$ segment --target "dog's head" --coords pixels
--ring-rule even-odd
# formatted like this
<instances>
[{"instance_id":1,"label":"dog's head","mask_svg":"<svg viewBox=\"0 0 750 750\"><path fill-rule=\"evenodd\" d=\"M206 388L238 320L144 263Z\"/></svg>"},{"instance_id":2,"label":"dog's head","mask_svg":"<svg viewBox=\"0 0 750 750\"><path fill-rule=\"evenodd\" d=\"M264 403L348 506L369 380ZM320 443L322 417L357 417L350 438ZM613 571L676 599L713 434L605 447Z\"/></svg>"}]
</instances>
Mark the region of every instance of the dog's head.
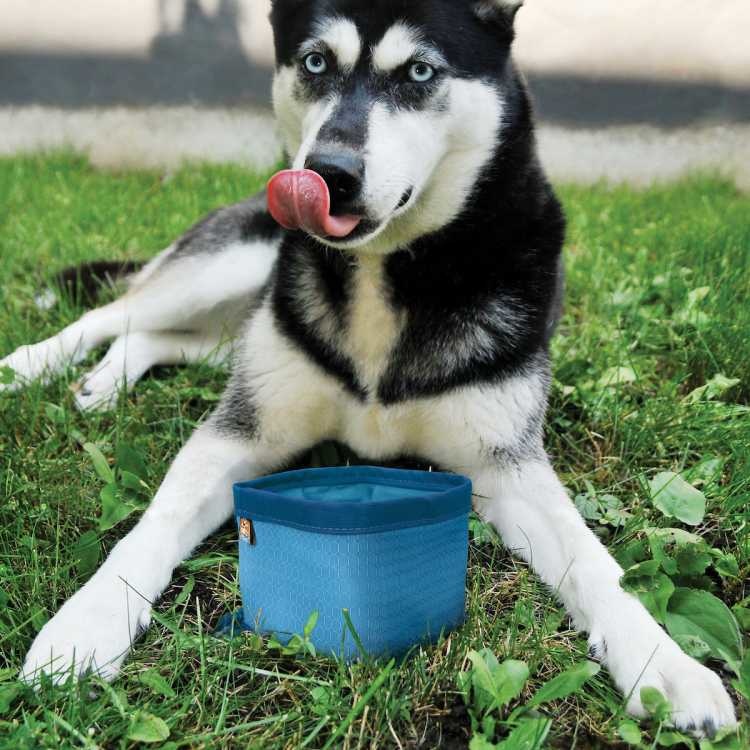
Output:
<instances>
[{"instance_id":1,"label":"dog's head","mask_svg":"<svg viewBox=\"0 0 750 750\"><path fill-rule=\"evenodd\" d=\"M521 0L274 0L271 17L276 41L277 67L274 83L274 104L283 139L294 168L272 179L268 192L272 212L285 226L304 229L334 247L384 254L448 224L461 213L482 171L490 161L513 113L507 98L515 80L509 63L514 17Z\"/></svg>"}]
</instances>

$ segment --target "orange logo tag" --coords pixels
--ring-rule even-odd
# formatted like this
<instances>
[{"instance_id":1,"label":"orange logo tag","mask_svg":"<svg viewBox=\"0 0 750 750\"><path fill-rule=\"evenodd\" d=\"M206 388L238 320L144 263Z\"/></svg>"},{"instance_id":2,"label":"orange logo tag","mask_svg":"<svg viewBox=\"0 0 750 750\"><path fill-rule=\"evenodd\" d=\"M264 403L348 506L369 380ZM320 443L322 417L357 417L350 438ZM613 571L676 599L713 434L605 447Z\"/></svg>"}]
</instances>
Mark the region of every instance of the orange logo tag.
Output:
<instances>
[{"instance_id":1,"label":"orange logo tag","mask_svg":"<svg viewBox=\"0 0 750 750\"><path fill-rule=\"evenodd\" d=\"M256 537L253 522L249 519L242 518L239 525L240 531L240 536L252 545L256 545Z\"/></svg>"}]
</instances>

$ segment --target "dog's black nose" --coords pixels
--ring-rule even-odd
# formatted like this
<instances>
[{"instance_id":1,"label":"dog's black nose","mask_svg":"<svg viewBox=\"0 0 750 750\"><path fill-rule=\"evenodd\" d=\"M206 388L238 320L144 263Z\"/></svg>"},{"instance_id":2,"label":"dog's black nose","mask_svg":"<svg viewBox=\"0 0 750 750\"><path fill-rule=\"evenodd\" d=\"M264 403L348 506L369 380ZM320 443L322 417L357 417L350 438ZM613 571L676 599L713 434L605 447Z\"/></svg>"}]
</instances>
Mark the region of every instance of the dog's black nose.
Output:
<instances>
[{"instance_id":1,"label":"dog's black nose","mask_svg":"<svg viewBox=\"0 0 750 750\"><path fill-rule=\"evenodd\" d=\"M328 186L331 198L331 215L338 215L350 213L358 213L356 205L362 191L365 169L364 160L354 155L346 154L335 154L313 153L307 158L305 167L318 173L324 180Z\"/></svg>"}]
</instances>

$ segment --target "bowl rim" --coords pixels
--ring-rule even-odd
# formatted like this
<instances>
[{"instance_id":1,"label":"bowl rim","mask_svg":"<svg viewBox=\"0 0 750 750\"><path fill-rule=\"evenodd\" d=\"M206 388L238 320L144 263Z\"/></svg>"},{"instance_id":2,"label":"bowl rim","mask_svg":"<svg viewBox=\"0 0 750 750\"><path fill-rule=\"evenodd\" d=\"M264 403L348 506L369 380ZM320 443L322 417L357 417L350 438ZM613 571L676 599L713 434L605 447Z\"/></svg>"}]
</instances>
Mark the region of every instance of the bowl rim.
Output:
<instances>
[{"instance_id":1,"label":"bowl rim","mask_svg":"<svg viewBox=\"0 0 750 750\"><path fill-rule=\"evenodd\" d=\"M470 479L463 475L365 466L348 466L283 472L236 484L234 488L235 512L237 523L242 519L279 524L318 533L337 534L373 533L433 524L468 515L472 504L472 485ZM391 497L356 502L323 500L303 497L284 497L279 492L282 488L309 487L335 487L349 484L368 484L395 489ZM398 488L424 491L418 495L398 496Z\"/></svg>"}]
</instances>

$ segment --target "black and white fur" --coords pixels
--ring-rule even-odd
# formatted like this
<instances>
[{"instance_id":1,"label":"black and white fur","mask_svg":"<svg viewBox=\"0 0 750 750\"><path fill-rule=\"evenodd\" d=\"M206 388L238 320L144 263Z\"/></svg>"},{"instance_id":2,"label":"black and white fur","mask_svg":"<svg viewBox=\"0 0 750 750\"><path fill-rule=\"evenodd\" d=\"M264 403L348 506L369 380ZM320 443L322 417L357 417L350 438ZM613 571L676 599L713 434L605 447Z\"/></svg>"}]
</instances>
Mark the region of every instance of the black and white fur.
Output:
<instances>
[{"instance_id":1,"label":"black and white fur","mask_svg":"<svg viewBox=\"0 0 750 750\"><path fill-rule=\"evenodd\" d=\"M621 569L581 519L549 462L541 441L549 381L548 344L558 318L562 291L563 215L537 161L529 99L509 56L517 3L485 0L276 0L272 12L278 58L273 101L292 164L302 168L314 152L353 154L365 161L364 179L358 199L364 220L351 237L338 242L281 230L267 215L263 196L215 212L143 269L118 301L91 312L47 342L20 349L0 363L14 368L20 382L52 375L111 338L115 340L101 364L82 379L75 398L83 408L112 404L122 383L132 386L152 365L225 358L234 341L234 373L220 406L184 446L139 524L116 546L102 567L37 635L22 671L30 681L40 669L61 678L91 670L114 679L136 636L149 624L151 606L190 551L232 514L231 483L273 471L323 439L336 439L375 461L409 454L473 478L480 513L498 529L508 547L527 562L556 591L625 696L630 712L643 716L640 687L656 686L672 704L674 723L702 734L735 722L733 706L718 676L683 653L635 598L620 588ZM324 75L310 73L304 60L313 53L328 61ZM429 81L413 81L411 65L422 62L436 73Z\"/></svg>"}]
</instances>

